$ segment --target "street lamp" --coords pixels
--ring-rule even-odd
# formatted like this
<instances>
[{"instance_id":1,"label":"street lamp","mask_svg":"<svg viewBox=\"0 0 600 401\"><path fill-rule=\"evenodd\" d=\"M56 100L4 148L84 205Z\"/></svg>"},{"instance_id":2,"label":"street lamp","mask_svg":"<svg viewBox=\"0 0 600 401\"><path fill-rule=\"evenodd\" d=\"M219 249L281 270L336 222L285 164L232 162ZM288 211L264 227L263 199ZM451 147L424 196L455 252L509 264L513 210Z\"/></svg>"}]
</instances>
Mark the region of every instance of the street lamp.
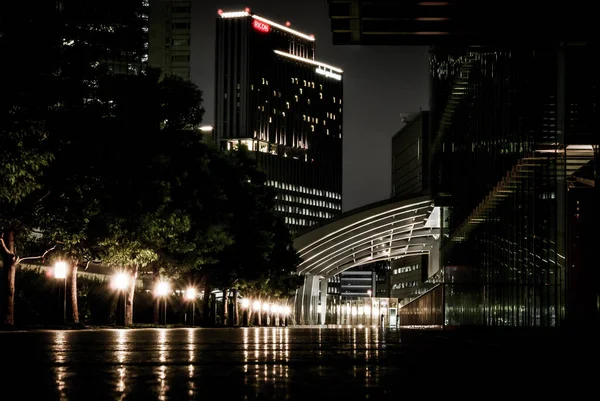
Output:
<instances>
[{"instance_id":1,"label":"street lamp","mask_svg":"<svg viewBox=\"0 0 600 401\"><path fill-rule=\"evenodd\" d=\"M197 297L197 290L193 287L187 287L185 295L185 299L191 302L192 310L191 322L192 326L194 325L195 305L195 300Z\"/></svg>"},{"instance_id":2,"label":"street lamp","mask_svg":"<svg viewBox=\"0 0 600 401\"><path fill-rule=\"evenodd\" d=\"M111 287L119 292L119 296L123 296L123 324L125 327L126 321L126 301L127 295L126 297L125 291L129 285L130 280L129 275L123 272L119 272L114 275L111 282Z\"/></svg>"},{"instance_id":3,"label":"street lamp","mask_svg":"<svg viewBox=\"0 0 600 401\"><path fill-rule=\"evenodd\" d=\"M164 281L160 281L156 286L155 291L155 295L158 297L163 297L164 299L164 323L166 326L167 318L167 296L170 291L170 285L168 282Z\"/></svg>"},{"instance_id":4,"label":"street lamp","mask_svg":"<svg viewBox=\"0 0 600 401\"><path fill-rule=\"evenodd\" d=\"M242 313L243 317L243 323L244 327L249 325L249 320L250 310L249 312L250 304L250 300L247 298L243 298L241 302L242 309L243 309Z\"/></svg>"},{"instance_id":5,"label":"street lamp","mask_svg":"<svg viewBox=\"0 0 600 401\"><path fill-rule=\"evenodd\" d=\"M262 303L259 301L257 300L253 302L253 306L252 309L256 316L256 323L259 327L260 326L262 322L262 318L261 313ZM254 323L254 318L253 321Z\"/></svg>"},{"instance_id":6,"label":"street lamp","mask_svg":"<svg viewBox=\"0 0 600 401\"><path fill-rule=\"evenodd\" d=\"M63 323L66 323L66 285L67 267L67 263L63 261L57 261L54 266L54 277L58 280L62 279L64 281L63 302ZM59 287L59 304L60 306L60 284Z\"/></svg>"}]
</instances>

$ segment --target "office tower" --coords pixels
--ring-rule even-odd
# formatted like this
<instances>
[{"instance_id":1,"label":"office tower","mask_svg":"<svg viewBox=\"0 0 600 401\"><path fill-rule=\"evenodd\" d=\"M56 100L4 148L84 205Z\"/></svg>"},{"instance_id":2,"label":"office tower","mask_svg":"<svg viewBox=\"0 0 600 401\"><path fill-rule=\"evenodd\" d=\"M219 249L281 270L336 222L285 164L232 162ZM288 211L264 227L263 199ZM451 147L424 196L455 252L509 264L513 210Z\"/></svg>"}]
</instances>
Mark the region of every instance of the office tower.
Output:
<instances>
[{"instance_id":1,"label":"office tower","mask_svg":"<svg viewBox=\"0 0 600 401\"><path fill-rule=\"evenodd\" d=\"M179 0L150 0L149 25L149 47L148 62L151 67L160 68L163 74L175 75L185 79L190 79L190 56L191 34L191 1Z\"/></svg>"},{"instance_id":2,"label":"office tower","mask_svg":"<svg viewBox=\"0 0 600 401\"><path fill-rule=\"evenodd\" d=\"M434 44L430 51L431 106L429 156L429 184L437 206L441 206L442 233L441 266L400 303L403 325L473 325L539 327L598 324L599 320L600 278L594 253L594 240L599 221L597 209L600 199L598 122L600 85L595 69L599 49L595 39L594 25L586 22L592 14L577 2L560 2L543 9L518 7L512 2L503 2L505 19L498 19L510 29L490 31L496 23L491 18L500 2L479 2L491 8L485 13L472 2L421 2L402 11L402 6L416 2L355 1L343 2L355 16L347 20L355 29L348 34L340 31L341 1L330 0L332 27L336 43L389 44ZM430 18L462 19L460 13L415 17L414 11L421 7L461 7L470 20L451 29L407 32L405 21L417 19L433 26L445 21ZM391 18L381 21L379 35L368 24L356 25L356 16L371 18L385 11Z\"/></svg>"},{"instance_id":3,"label":"office tower","mask_svg":"<svg viewBox=\"0 0 600 401\"><path fill-rule=\"evenodd\" d=\"M290 28L288 23L278 24L246 10L231 12L219 11L217 22L216 66L215 138L221 148L230 150L242 145L255 153L259 166L267 175L268 184L277 190L277 207L291 231L296 231L337 215L341 212L342 184L342 152L343 70L315 60L315 38Z\"/></svg>"},{"instance_id":4,"label":"office tower","mask_svg":"<svg viewBox=\"0 0 600 401\"><path fill-rule=\"evenodd\" d=\"M71 0L57 0L56 5L58 15L63 25L63 47L68 48L74 48L81 60L86 59L96 68L101 65L107 67L110 72L117 74L137 74L144 70L148 59L148 0L108 0L100 2L91 2Z\"/></svg>"},{"instance_id":5,"label":"office tower","mask_svg":"<svg viewBox=\"0 0 600 401\"><path fill-rule=\"evenodd\" d=\"M392 182L392 197L399 196L420 196L429 192L429 155L428 151L429 139L429 112L424 111L410 117L403 128L392 137L392 170L391 174Z\"/></svg>"}]
</instances>

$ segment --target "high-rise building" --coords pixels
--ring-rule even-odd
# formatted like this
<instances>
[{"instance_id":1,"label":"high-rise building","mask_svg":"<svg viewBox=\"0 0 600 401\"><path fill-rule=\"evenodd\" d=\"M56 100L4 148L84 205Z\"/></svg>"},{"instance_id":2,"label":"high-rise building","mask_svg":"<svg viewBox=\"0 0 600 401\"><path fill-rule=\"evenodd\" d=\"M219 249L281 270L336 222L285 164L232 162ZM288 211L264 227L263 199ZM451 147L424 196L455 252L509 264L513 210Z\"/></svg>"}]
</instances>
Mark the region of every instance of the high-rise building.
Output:
<instances>
[{"instance_id":1,"label":"high-rise building","mask_svg":"<svg viewBox=\"0 0 600 401\"><path fill-rule=\"evenodd\" d=\"M56 5L58 16L64 25L63 32L63 48L75 48L81 60L86 59L95 67L102 65L111 72L117 74L137 74L144 70L148 59L148 0L108 0L100 2L90 2L70 0L57 0Z\"/></svg>"},{"instance_id":2,"label":"high-rise building","mask_svg":"<svg viewBox=\"0 0 600 401\"><path fill-rule=\"evenodd\" d=\"M163 74L175 75L185 79L190 79L190 56L191 34L191 12L192 2L188 0L150 0L149 25L149 47L148 62L151 67L160 68Z\"/></svg>"},{"instance_id":3,"label":"high-rise building","mask_svg":"<svg viewBox=\"0 0 600 401\"><path fill-rule=\"evenodd\" d=\"M343 70L315 60L315 37L290 28L289 23L279 24L246 10L231 12L219 11L217 22L215 109L215 138L222 149L235 149L242 144L255 154L260 168L266 173L269 185L276 189L277 196L276 208L283 216L288 227L295 232L341 213L342 201L342 154Z\"/></svg>"},{"instance_id":4,"label":"high-rise building","mask_svg":"<svg viewBox=\"0 0 600 401\"><path fill-rule=\"evenodd\" d=\"M392 180L392 196L421 196L429 191L429 155L428 151L429 139L429 112L423 111L411 117L397 134L392 137L392 170L391 174Z\"/></svg>"}]
</instances>

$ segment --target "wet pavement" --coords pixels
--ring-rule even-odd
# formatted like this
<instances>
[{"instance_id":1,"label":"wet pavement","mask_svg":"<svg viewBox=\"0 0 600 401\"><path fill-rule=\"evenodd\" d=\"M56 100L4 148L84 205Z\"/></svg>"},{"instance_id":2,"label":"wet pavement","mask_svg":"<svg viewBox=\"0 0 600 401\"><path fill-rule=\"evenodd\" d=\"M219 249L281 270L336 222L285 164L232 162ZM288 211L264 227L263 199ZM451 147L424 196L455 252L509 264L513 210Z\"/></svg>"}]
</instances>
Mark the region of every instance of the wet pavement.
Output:
<instances>
[{"instance_id":1,"label":"wet pavement","mask_svg":"<svg viewBox=\"0 0 600 401\"><path fill-rule=\"evenodd\" d=\"M0 332L2 348L2 383L29 383L17 387L18 392L2 400L80 400L175 400L198 399L246 400L397 399L416 391L422 395L446 389L447 383L455 384L450 390L468 385L471 390L488 387L490 380L495 382L508 373L514 378L521 374L543 379L554 369L548 363L556 359L556 355L549 355L547 360L528 350L506 349L495 344L466 342L451 340L435 335L423 339L406 337L398 331L387 331L370 328L317 329L285 328L101 330L63 331Z\"/></svg>"}]
</instances>

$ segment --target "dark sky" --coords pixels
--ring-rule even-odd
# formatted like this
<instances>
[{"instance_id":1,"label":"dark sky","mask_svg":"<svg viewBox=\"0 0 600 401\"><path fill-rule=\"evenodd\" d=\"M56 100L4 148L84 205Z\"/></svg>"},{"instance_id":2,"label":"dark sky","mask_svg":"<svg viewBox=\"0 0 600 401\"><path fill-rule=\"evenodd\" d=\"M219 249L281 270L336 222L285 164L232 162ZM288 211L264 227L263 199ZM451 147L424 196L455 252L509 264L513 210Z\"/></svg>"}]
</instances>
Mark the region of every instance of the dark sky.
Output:
<instances>
[{"instance_id":1,"label":"dark sky","mask_svg":"<svg viewBox=\"0 0 600 401\"><path fill-rule=\"evenodd\" d=\"M401 119L403 115L428 108L428 50L424 47L381 47L333 46L326 0L249 0L245 2L225 0L193 0L192 43L192 54L191 59L192 79L204 92L206 114L203 122L214 124L214 60L215 24L218 9L234 11L250 7L253 12L279 23L291 22L291 28L316 36L316 59L344 70L344 151L343 207L345 211L376 201L388 198L390 194L391 137L402 127Z\"/></svg>"}]
</instances>

